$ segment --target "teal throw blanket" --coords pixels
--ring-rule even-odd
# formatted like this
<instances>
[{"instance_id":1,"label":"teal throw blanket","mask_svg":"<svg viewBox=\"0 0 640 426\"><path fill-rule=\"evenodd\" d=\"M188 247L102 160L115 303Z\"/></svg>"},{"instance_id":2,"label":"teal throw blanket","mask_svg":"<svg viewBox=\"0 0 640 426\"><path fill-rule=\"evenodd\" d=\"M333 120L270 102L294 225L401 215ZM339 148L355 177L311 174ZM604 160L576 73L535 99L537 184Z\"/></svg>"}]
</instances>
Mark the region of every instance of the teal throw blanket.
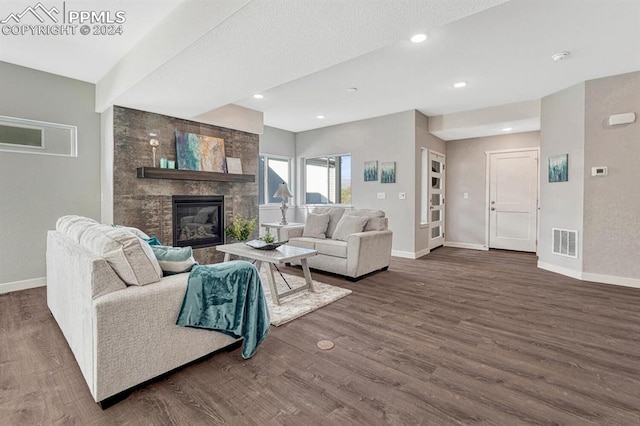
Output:
<instances>
[{"instance_id":1,"label":"teal throw blanket","mask_svg":"<svg viewBox=\"0 0 640 426\"><path fill-rule=\"evenodd\" d=\"M187 289L176 325L187 326L216 330L237 338L244 337L242 357L246 359L252 357L261 343L266 337L269 331L270 321L268 309L259 275L255 266L245 261L233 261L210 265L195 265L190 273Z\"/></svg>"}]
</instances>

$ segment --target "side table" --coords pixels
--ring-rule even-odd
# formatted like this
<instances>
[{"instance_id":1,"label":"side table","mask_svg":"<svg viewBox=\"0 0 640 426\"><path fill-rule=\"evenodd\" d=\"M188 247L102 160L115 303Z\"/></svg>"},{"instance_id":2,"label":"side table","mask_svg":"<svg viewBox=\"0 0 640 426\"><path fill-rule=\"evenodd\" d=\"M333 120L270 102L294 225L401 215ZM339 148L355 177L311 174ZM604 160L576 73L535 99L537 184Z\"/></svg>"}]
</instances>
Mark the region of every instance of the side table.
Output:
<instances>
[{"instance_id":1,"label":"side table","mask_svg":"<svg viewBox=\"0 0 640 426\"><path fill-rule=\"evenodd\" d=\"M278 222L265 222L267 223L262 223L261 226L265 228L266 232L270 232L271 227L272 228L276 230L276 241L280 241L280 229L292 226L297 226L304 225L304 223L291 223L291 222L283 225Z\"/></svg>"}]
</instances>

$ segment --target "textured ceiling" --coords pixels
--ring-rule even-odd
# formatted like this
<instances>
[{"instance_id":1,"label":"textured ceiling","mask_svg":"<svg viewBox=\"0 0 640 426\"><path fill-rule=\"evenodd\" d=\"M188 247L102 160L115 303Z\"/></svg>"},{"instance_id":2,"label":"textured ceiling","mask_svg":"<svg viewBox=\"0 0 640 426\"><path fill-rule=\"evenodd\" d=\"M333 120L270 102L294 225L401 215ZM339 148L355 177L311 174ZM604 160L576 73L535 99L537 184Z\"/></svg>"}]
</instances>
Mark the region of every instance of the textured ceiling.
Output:
<instances>
[{"instance_id":1,"label":"textured ceiling","mask_svg":"<svg viewBox=\"0 0 640 426\"><path fill-rule=\"evenodd\" d=\"M264 124L297 132L412 109L434 116L534 100L584 80L640 70L640 0L348 0L258 0L68 1L65 6L127 11L126 34L119 38L0 36L0 60L97 83L97 112L115 104L191 119L230 103L264 112ZM5 1L0 6L0 17L33 3ZM407 39L416 32L429 33L428 41L412 45ZM482 135L497 131L503 123L498 116L492 126L483 125ZM565 50L571 52L567 60L552 62L551 54ZM453 129L457 137L472 137L475 130ZM451 84L459 79L469 82L465 89L454 89ZM530 130L538 117L526 117L526 128L512 131ZM251 97L258 91L266 96L259 101ZM357 92L347 92L348 87L358 87ZM43 1L44 6L63 2Z\"/></svg>"}]
</instances>

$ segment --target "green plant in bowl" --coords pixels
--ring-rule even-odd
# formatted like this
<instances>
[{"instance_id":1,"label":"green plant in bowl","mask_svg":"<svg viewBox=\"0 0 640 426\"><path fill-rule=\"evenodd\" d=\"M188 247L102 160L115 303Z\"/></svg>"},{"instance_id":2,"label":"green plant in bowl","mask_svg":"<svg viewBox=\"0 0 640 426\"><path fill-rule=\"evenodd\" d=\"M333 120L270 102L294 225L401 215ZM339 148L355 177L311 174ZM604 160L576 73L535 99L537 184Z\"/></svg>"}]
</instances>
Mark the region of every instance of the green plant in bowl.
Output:
<instances>
[{"instance_id":1,"label":"green plant in bowl","mask_svg":"<svg viewBox=\"0 0 640 426\"><path fill-rule=\"evenodd\" d=\"M267 233L261 238L265 243L270 244L275 242L275 236L270 233Z\"/></svg>"}]
</instances>

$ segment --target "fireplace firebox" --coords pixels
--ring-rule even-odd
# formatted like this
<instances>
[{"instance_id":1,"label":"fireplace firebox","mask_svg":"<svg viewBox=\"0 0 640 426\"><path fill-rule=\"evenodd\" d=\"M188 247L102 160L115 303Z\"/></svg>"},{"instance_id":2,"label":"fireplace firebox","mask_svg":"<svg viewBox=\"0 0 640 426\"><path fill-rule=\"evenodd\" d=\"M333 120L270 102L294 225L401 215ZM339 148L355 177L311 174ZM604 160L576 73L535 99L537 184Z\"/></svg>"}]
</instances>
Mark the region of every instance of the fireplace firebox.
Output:
<instances>
[{"instance_id":1,"label":"fireplace firebox","mask_svg":"<svg viewBox=\"0 0 640 426\"><path fill-rule=\"evenodd\" d=\"M223 228L224 196L197 196L172 196L173 226L173 245L181 247L188 246L195 248L199 248L218 245L224 243Z\"/></svg>"}]
</instances>

